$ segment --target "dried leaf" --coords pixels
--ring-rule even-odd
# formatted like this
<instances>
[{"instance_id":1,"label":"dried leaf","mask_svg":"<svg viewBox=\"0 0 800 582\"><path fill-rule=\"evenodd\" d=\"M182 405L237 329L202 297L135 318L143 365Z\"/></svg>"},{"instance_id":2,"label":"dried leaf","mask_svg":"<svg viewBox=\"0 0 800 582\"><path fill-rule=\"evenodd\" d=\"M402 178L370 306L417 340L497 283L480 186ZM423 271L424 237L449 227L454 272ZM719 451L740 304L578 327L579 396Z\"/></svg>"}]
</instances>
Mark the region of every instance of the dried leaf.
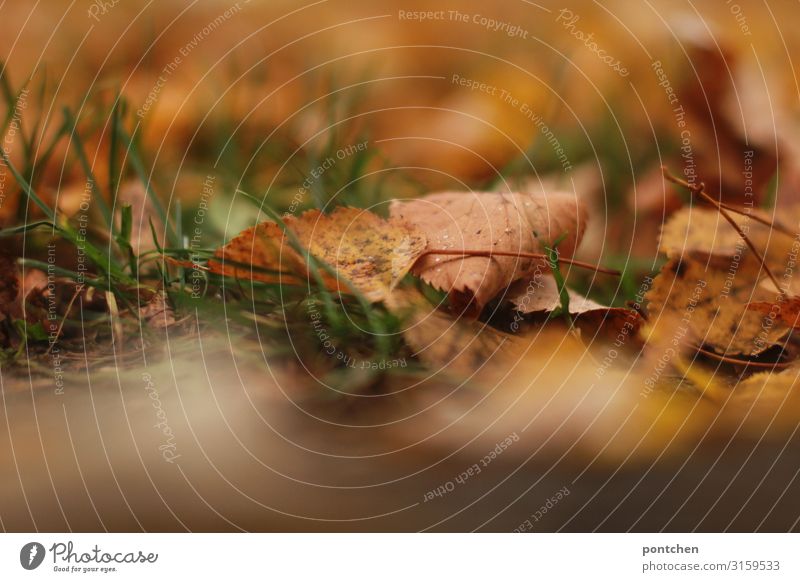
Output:
<instances>
[{"instance_id":1,"label":"dried leaf","mask_svg":"<svg viewBox=\"0 0 800 582\"><path fill-rule=\"evenodd\" d=\"M637 311L627 308L606 306L585 297L571 289L567 289L570 298L569 313L575 317L581 328L589 330L593 333L601 329L608 336L616 340L622 335L624 343L630 336L634 338L643 320ZM554 312L562 307L557 285L554 279L548 275L538 275L529 280L519 281L511 286L508 293L511 302L520 314L542 314Z\"/></svg>"},{"instance_id":2,"label":"dried leaf","mask_svg":"<svg viewBox=\"0 0 800 582\"><path fill-rule=\"evenodd\" d=\"M781 341L789 331L784 324L773 322L746 308L751 300L762 301L774 300L774 294L758 285L756 268L740 265L737 270L734 263L730 261L728 268L709 268L697 261L689 259L672 259L664 266L647 295L649 319L656 326L660 320L670 321L672 337L677 341L689 340L698 344L704 344L717 353L731 355L735 354L756 355Z\"/></svg>"},{"instance_id":3,"label":"dried leaf","mask_svg":"<svg viewBox=\"0 0 800 582\"><path fill-rule=\"evenodd\" d=\"M779 321L787 326L795 329L800 328L800 297L789 297L782 301L768 302L750 302L747 306L747 308L762 314L774 320Z\"/></svg>"},{"instance_id":4,"label":"dried leaf","mask_svg":"<svg viewBox=\"0 0 800 582\"><path fill-rule=\"evenodd\" d=\"M561 304L557 284L550 275L540 275L528 280L519 281L510 287L508 294L510 301L520 313L527 314L541 312L551 312L561 308ZM607 311L611 309L581 295L571 289L567 289L570 299L569 310L570 314L577 315L595 311Z\"/></svg>"},{"instance_id":5,"label":"dried leaf","mask_svg":"<svg viewBox=\"0 0 800 582\"><path fill-rule=\"evenodd\" d=\"M260 281L268 283L278 283L300 285L303 280L299 274L301 270L305 273L304 260L286 243L285 234L278 224L267 221L243 231L214 253L216 258L208 261L209 272L225 275L239 279ZM291 271L298 271L296 276Z\"/></svg>"},{"instance_id":6,"label":"dried leaf","mask_svg":"<svg viewBox=\"0 0 800 582\"><path fill-rule=\"evenodd\" d=\"M730 223L715 209L692 207L686 207L673 214L662 228L659 250L669 258L678 258L682 256L707 257L742 260L746 258L756 261L746 244ZM732 217L762 253L770 266L783 266L793 241L783 234L775 232L768 226L757 222L754 217L775 223L776 218L758 209L748 209L750 216L732 213Z\"/></svg>"},{"instance_id":7,"label":"dried leaf","mask_svg":"<svg viewBox=\"0 0 800 582\"><path fill-rule=\"evenodd\" d=\"M351 293L348 280L370 301L382 301L406 274L425 248L425 238L423 234L394 219L385 220L366 210L340 207L328 216L317 210L311 210L298 217L287 217L284 224L297 236L301 245L315 257L333 267L341 277L334 277L325 272L321 273L328 289ZM215 253L215 257L208 265L211 272L239 278L288 284L301 284L310 276L304 260L290 245L281 227L275 223L267 221L244 231Z\"/></svg>"},{"instance_id":8,"label":"dried leaf","mask_svg":"<svg viewBox=\"0 0 800 582\"><path fill-rule=\"evenodd\" d=\"M689 61L695 70L704 71L703 75L686 75L676 89L687 117L687 125L691 127L693 164L702 169L702 178L710 192L718 193L721 201L742 203L748 200L742 181L743 164L748 167L748 178L751 187L749 201L759 203L764 195L766 185L775 173L778 161L775 136L756 131L754 125L764 125L760 111L749 107L747 111L742 109L743 93L764 88L761 65L755 65L756 83L738 77L745 65L752 69L754 65L752 60L748 61L730 45L719 43L704 29L698 38L692 38L694 30L684 40ZM771 119L769 125L771 132L775 131L776 100L770 99ZM690 171L685 177L697 177Z\"/></svg>"},{"instance_id":9,"label":"dried leaf","mask_svg":"<svg viewBox=\"0 0 800 582\"><path fill-rule=\"evenodd\" d=\"M518 253L543 253L545 245L552 245L560 235L568 234L558 247L562 256L568 257L572 255L584 231L586 221L585 210L573 194L553 194L545 195L456 192L445 192L407 201L395 201L390 208L391 216L406 221L423 232L428 240L428 249L496 251ZM546 262L536 259L500 256L490 257L455 257L430 254L422 257L411 271L436 288L449 292L453 309L476 318L485 305L513 282L534 273L537 267L543 268Z\"/></svg>"}]
</instances>

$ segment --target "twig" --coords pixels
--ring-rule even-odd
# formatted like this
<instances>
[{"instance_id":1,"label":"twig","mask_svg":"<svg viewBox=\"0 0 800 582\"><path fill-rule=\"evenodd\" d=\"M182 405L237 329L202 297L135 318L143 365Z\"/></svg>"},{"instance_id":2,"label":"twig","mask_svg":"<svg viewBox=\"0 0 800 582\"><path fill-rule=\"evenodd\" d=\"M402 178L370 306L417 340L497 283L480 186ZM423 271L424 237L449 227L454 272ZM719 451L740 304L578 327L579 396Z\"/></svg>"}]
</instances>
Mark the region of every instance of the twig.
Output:
<instances>
[{"instance_id":1,"label":"twig","mask_svg":"<svg viewBox=\"0 0 800 582\"><path fill-rule=\"evenodd\" d=\"M731 205L722 202L718 202L719 206L729 211L746 217L771 228L794 239L798 235L788 228L776 222L774 222Z\"/></svg>"},{"instance_id":2,"label":"twig","mask_svg":"<svg viewBox=\"0 0 800 582\"><path fill-rule=\"evenodd\" d=\"M771 271L762 255L749 238L724 207L704 191L705 186L703 181L696 185L691 184L671 174L665 166L662 166L662 171L665 179L676 184L688 189L689 191L712 204L737 232L760 262L762 267L765 271L777 290L781 299L786 295L778 281Z\"/></svg>"},{"instance_id":3,"label":"twig","mask_svg":"<svg viewBox=\"0 0 800 582\"><path fill-rule=\"evenodd\" d=\"M713 205L718 208L720 207L728 211L744 216L790 237L795 238L797 234L779 223L768 220L745 210L723 202L712 199L706 194L706 199ZM693 192L697 192L705 187L703 183L698 186L694 186L683 180L672 175L666 167L662 166L662 172L665 178L669 181L688 189Z\"/></svg>"},{"instance_id":4,"label":"twig","mask_svg":"<svg viewBox=\"0 0 800 582\"><path fill-rule=\"evenodd\" d=\"M548 260L548 255L537 253L487 250L451 249L428 249L424 251L420 257L427 255L440 255L459 256L482 257L505 256L519 258L528 258ZM580 261L572 259L558 258L558 262L568 264L606 274L617 276L622 275L619 271L596 266Z\"/></svg>"}]
</instances>

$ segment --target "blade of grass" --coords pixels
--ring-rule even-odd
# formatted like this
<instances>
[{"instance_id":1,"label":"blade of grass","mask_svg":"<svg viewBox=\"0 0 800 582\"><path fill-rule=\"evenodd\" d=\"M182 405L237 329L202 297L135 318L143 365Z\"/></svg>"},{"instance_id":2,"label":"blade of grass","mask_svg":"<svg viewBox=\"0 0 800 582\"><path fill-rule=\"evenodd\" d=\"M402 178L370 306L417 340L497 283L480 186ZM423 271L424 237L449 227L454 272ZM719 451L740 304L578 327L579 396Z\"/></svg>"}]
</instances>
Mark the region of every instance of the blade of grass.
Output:
<instances>
[{"instance_id":1,"label":"blade of grass","mask_svg":"<svg viewBox=\"0 0 800 582\"><path fill-rule=\"evenodd\" d=\"M58 227L53 222L47 221L37 221L32 223L0 230L0 238L14 236L46 226L54 230Z\"/></svg>"},{"instance_id":2,"label":"blade of grass","mask_svg":"<svg viewBox=\"0 0 800 582\"><path fill-rule=\"evenodd\" d=\"M161 278L163 287L166 289L169 287L168 272L165 259L164 251L160 244L159 239L152 217L149 217L149 224L154 245L156 248L157 255L160 255L160 261L156 260L156 268Z\"/></svg>"},{"instance_id":3,"label":"blade of grass","mask_svg":"<svg viewBox=\"0 0 800 582\"><path fill-rule=\"evenodd\" d=\"M559 254L557 247L564 239L567 235L566 231L554 241L552 247L544 245L547 256L548 264L551 270L557 286L560 305L559 313L554 313L554 315L562 315L572 329L573 321L570 311L570 298L565 279L560 269Z\"/></svg>"},{"instance_id":4,"label":"blade of grass","mask_svg":"<svg viewBox=\"0 0 800 582\"><path fill-rule=\"evenodd\" d=\"M35 192L32 187L19 172L7 155L4 148L0 148L0 158L4 164L10 171L27 198L35 203L54 224L56 221L56 214Z\"/></svg>"},{"instance_id":5,"label":"blade of grass","mask_svg":"<svg viewBox=\"0 0 800 582\"><path fill-rule=\"evenodd\" d=\"M20 173L8 157L3 148L0 148L0 158L13 175L28 200L33 201L44 213L48 217L58 233L86 255L99 269L114 279L125 284L135 283L131 278L124 274L105 252L93 245L84 234L77 231L65 221L59 222L56 216L56 212L43 202L30 185Z\"/></svg>"},{"instance_id":6,"label":"blade of grass","mask_svg":"<svg viewBox=\"0 0 800 582\"><path fill-rule=\"evenodd\" d=\"M11 82L8 76L8 71L4 60L0 60L0 92L2 92L3 98L7 103L11 103L14 99L14 93Z\"/></svg>"},{"instance_id":7,"label":"blade of grass","mask_svg":"<svg viewBox=\"0 0 800 582\"><path fill-rule=\"evenodd\" d=\"M27 87L23 85L23 87L8 103L9 108L0 130L0 133L5 134L12 122L17 111L20 102L23 96L27 94ZM25 140L23 136L23 146ZM19 132L22 133L20 126ZM27 154L27 148L26 150L26 156Z\"/></svg>"},{"instance_id":8,"label":"blade of grass","mask_svg":"<svg viewBox=\"0 0 800 582\"><path fill-rule=\"evenodd\" d=\"M125 146L128 157L129 156L131 165L144 186L151 202L164 226L169 244L173 246L180 246L180 241L178 241L175 232L170 224L168 215L161 201L152 186L150 178L146 171L138 150L134 142L134 136L128 134L120 124L117 129L119 137Z\"/></svg>"},{"instance_id":9,"label":"blade of grass","mask_svg":"<svg viewBox=\"0 0 800 582\"><path fill-rule=\"evenodd\" d=\"M122 119L125 113L126 105L119 91L111 112L111 128L110 139L109 162L109 189L111 204L114 208L117 195L121 170L118 160L119 156L119 132L121 127Z\"/></svg>"},{"instance_id":10,"label":"blade of grass","mask_svg":"<svg viewBox=\"0 0 800 582\"><path fill-rule=\"evenodd\" d=\"M46 262L33 259L23 258L19 261L23 266L35 268L76 281L80 278L79 273L68 269L52 265ZM107 280L102 278L91 278L84 275L83 279L83 283L88 286L103 289L108 289L109 285Z\"/></svg>"},{"instance_id":11,"label":"blade of grass","mask_svg":"<svg viewBox=\"0 0 800 582\"><path fill-rule=\"evenodd\" d=\"M68 127L66 122L62 122L62 123L50 142L42 153L33 161L37 167L42 168L46 166L53 154L54 154L59 141L68 133ZM30 182L32 186L35 186L33 173L34 169L33 162L30 168L26 168L26 173L24 174L31 177ZM39 174L41 176L41 170Z\"/></svg>"},{"instance_id":12,"label":"blade of grass","mask_svg":"<svg viewBox=\"0 0 800 582\"><path fill-rule=\"evenodd\" d=\"M115 236L115 240L122 251L126 254L132 277L138 278L138 264L139 260L135 253L131 243L133 217L132 210L132 206L126 205L121 208L120 215L120 230Z\"/></svg>"},{"instance_id":13,"label":"blade of grass","mask_svg":"<svg viewBox=\"0 0 800 582\"><path fill-rule=\"evenodd\" d=\"M776 170L768 182L765 195L761 205L763 209L769 210L774 209L777 199L779 183L779 170Z\"/></svg>"},{"instance_id":14,"label":"blade of grass","mask_svg":"<svg viewBox=\"0 0 800 582\"><path fill-rule=\"evenodd\" d=\"M35 153L36 137L39 132L44 115L38 115L35 119L34 125L31 130L29 137L26 139L25 134L21 132L25 146L27 158L32 163ZM39 91L38 100L40 104L44 105L47 87L47 76L46 65L43 69L42 79Z\"/></svg>"},{"instance_id":15,"label":"blade of grass","mask_svg":"<svg viewBox=\"0 0 800 582\"><path fill-rule=\"evenodd\" d=\"M86 155L84 144L77 129L77 121L69 108L65 106L63 109L64 120L67 125L71 140L83 171L89 180L93 196L97 203L109 231L113 231L113 220L110 209L104 198L99 186L93 170Z\"/></svg>"}]
</instances>

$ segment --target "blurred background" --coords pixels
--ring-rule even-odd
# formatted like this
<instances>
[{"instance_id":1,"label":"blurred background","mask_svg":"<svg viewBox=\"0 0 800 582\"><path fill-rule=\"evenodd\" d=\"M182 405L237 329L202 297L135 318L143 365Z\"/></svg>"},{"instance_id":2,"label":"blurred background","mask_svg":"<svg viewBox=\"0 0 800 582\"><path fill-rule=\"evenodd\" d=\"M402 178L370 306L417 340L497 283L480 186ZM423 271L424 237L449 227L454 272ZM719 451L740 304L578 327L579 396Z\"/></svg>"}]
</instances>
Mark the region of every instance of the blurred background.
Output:
<instances>
[{"instance_id":1,"label":"blurred background","mask_svg":"<svg viewBox=\"0 0 800 582\"><path fill-rule=\"evenodd\" d=\"M617 306L634 297L644 276L659 269L658 231L667 216L688 202L688 195L662 180L661 165L691 182L702 179L711 195L733 204L753 203L776 215L798 203L798 79L793 60L800 55L796 3L740 0L728 2L478 2L218 0L199 1L53 0L46 2L4 2L0 8L0 50L6 111L4 149L46 201L68 216L78 216L87 188L86 167L135 209L134 242L141 251L155 248L147 222L153 216L163 243L166 228L149 208L142 177L147 175L170 216L199 227L195 244L212 248L264 218L238 192L250 193L282 213L339 203L387 213L387 201L439 190L572 190L585 201L592 219L578 257L625 271L621 280L575 279L579 291ZM434 379L387 380L388 398L320 401L306 368L265 354L224 332L176 344L165 330L152 358L129 370L116 355L91 365L77 358L57 394L51 376L33 367L3 371L0 524L9 530L282 530L514 530L540 511L535 530L796 530L797 426L781 416L732 415L678 394L638 399L639 387L622 371L596 384L593 368L563 336L540 335L517 370L484 380L480 391ZM114 177L107 162L115 107L120 108L142 162ZM13 227L41 216L4 173L0 187L0 228ZM166 462L151 402L151 379L176 437L181 463ZM445 486L512 435L520 437L479 474L450 490ZM0 241L13 254L46 260L47 248L35 238ZM66 106L86 149L83 161L61 134ZM554 508L540 512L565 487ZM426 499L441 486L447 493Z\"/></svg>"},{"instance_id":2,"label":"blurred background","mask_svg":"<svg viewBox=\"0 0 800 582\"><path fill-rule=\"evenodd\" d=\"M245 219L229 213L233 188L265 195L275 207L299 209L314 206L314 196L372 203L438 189L496 188L540 181L579 191L594 207L595 239L585 244L584 253L603 253L610 262L650 256L656 247L651 229L682 201L660 178L660 164L699 175L710 191L733 202L744 198L744 152L753 151L752 182L758 201L767 196L792 204L796 186L794 160L798 82L792 62L799 41L780 26L794 16L793 4L756 2L578 3L572 6L524 2L437 4L406 2L216 2L53 2L3 6L5 74L15 88L30 87L22 122L39 119L56 133L63 104L73 108L80 124L106 129L109 105L122 93L162 194L190 213L202 194L202 182L211 174L217 181L213 227L237 231ZM79 168L55 153L47 167L36 169L47 189L61 189L60 206L69 211L83 190ZM297 197L300 184L333 152L366 141L366 153L349 155ZM4 200L0 217L7 224L15 212L15 200ZM97 137L89 160L101 159L105 142ZM93 165L99 181L105 179L100 163Z\"/></svg>"}]
</instances>

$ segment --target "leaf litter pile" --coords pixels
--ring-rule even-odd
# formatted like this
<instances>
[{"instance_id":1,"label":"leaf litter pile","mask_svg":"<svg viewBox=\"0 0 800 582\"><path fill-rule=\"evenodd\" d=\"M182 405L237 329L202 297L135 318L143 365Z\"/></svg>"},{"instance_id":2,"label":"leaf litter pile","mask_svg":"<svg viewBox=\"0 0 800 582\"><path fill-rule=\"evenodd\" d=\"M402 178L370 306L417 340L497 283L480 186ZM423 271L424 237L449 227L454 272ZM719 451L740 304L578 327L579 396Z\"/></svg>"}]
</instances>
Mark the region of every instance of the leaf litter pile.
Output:
<instances>
[{"instance_id":1,"label":"leaf litter pile","mask_svg":"<svg viewBox=\"0 0 800 582\"><path fill-rule=\"evenodd\" d=\"M569 343L574 357L589 363L597 378L626 373L625 387L639 396L660 395L674 408L737 407L748 417L755 402L785 402L794 395L798 351L791 332L800 325L800 280L795 272L800 240L791 223L776 223L761 210L720 205L703 190L666 174L666 178L689 190L695 203L675 213L661 228L659 249L666 259L659 273L643 278L638 295L623 306L607 306L576 293L567 280L578 270L596 277L620 277L620 272L575 259L590 217L577 194L565 192L445 192L392 201L384 218L371 209L342 206L280 216L250 195L240 193L253 204L253 213L268 217L205 255L161 246L169 236L163 210L146 213L152 238L140 233L133 253L131 206L124 206L115 241L119 255L132 257L127 270L99 262L90 273L74 273L47 262L1 256L0 329L4 358L10 365L26 353L33 363L58 353L60 367L88 365L80 347L90 341L93 362L109 361L105 332L123 358L155 345L161 331L192 335L201 324L190 312L202 308L213 318L280 331L276 340L258 336L270 346L272 356L291 356L341 393L380 392L388 374L431 375L476 386L503 377L522 360L536 358L537 342ZM34 224L23 232L52 231L48 248L76 241L76 228L50 212L51 221ZM159 279L136 278L148 263L158 265ZM207 308L209 297L221 298L227 309ZM202 281L204 305L190 299ZM20 187L36 202L33 188L20 177ZM138 341L131 341L132 323L143 330ZM83 255L103 254L103 250L79 246ZM3 237L18 237L22 229L9 229Z\"/></svg>"}]
</instances>

